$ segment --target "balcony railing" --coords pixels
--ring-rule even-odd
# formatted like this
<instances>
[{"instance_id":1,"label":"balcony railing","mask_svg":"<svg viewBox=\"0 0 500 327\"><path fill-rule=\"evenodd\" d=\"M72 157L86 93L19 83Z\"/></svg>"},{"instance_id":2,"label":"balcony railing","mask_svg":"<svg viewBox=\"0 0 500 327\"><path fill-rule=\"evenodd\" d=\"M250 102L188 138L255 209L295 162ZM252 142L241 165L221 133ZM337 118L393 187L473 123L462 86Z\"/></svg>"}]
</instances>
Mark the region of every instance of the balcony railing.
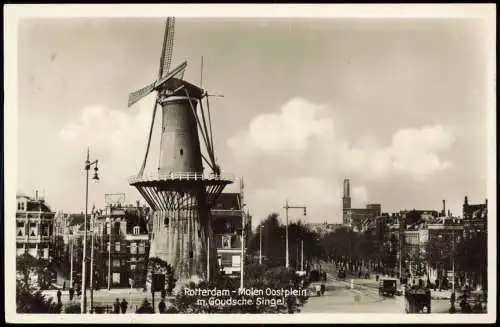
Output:
<instances>
[{"instance_id":1,"label":"balcony railing","mask_svg":"<svg viewBox=\"0 0 500 327\"><path fill-rule=\"evenodd\" d=\"M194 172L179 172L175 173L158 171L160 172L148 174L140 176L133 176L129 178L129 183L145 181L170 180L230 180L230 181L234 180L234 176L226 174L224 175L209 174Z\"/></svg>"},{"instance_id":2,"label":"balcony railing","mask_svg":"<svg viewBox=\"0 0 500 327\"><path fill-rule=\"evenodd\" d=\"M50 241L50 236L43 236L39 235L35 236L29 236L23 235L25 236L16 236L16 242L23 242L27 243L27 242L31 243L46 242Z\"/></svg>"}]
</instances>

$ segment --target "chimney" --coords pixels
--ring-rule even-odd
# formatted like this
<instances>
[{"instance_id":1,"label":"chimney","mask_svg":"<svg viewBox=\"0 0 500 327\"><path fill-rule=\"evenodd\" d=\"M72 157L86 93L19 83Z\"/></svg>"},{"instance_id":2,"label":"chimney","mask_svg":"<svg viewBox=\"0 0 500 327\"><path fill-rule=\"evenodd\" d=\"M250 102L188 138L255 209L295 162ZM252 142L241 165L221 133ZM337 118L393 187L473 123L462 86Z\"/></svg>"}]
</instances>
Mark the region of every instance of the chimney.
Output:
<instances>
[{"instance_id":1,"label":"chimney","mask_svg":"<svg viewBox=\"0 0 500 327\"><path fill-rule=\"evenodd\" d=\"M36 190L35 193L35 200L38 200L38 190Z\"/></svg>"},{"instance_id":2,"label":"chimney","mask_svg":"<svg viewBox=\"0 0 500 327\"><path fill-rule=\"evenodd\" d=\"M141 207L140 206L140 201L138 200L137 199L136 204L137 208Z\"/></svg>"},{"instance_id":3,"label":"chimney","mask_svg":"<svg viewBox=\"0 0 500 327\"><path fill-rule=\"evenodd\" d=\"M446 208L445 201L443 198L442 203L443 201L443 207L442 212L444 217L446 214Z\"/></svg>"}]
</instances>

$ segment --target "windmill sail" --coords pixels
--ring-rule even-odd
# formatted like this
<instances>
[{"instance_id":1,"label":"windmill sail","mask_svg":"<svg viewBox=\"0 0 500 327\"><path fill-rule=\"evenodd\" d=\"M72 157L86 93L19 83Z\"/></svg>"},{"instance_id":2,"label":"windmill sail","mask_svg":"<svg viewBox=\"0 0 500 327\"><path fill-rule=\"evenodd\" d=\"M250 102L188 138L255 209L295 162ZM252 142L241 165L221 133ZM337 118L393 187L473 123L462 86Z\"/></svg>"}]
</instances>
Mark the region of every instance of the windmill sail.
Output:
<instances>
[{"instance_id":1,"label":"windmill sail","mask_svg":"<svg viewBox=\"0 0 500 327\"><path fill-rule=\"evenodd\" d=\"M165 71L167 74L170 67L172 57L173 47L173 43L175 27L175 17L168 17L166 23L163 43L158 76L158 80L162 78ZM150 127L147 145L145 156L139 172L139 176L143 175L146 164L150 146L151 142L152 132L157 109L158 102L158 98L154 102L153 108L152 119ZM153 83L153 88L146 94L149 94L157 83ZM139 99L145 96L145 94L141 93ZM144 88L136 92L146 89ZM130 104L130 98L129 100L129 106Z\"/></svg>"}]
</instances>

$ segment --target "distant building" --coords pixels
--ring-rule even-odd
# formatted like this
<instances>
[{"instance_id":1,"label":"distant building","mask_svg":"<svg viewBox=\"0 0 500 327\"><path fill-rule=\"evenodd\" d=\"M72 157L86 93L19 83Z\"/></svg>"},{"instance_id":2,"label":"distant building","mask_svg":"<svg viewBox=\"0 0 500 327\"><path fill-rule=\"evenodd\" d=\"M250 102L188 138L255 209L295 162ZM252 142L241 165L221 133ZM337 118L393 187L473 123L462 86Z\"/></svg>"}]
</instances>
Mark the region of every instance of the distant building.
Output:
<instances>
[{"instance_id":1,"label":"distant building","mask_svg":"<svg viewBox=\"0 0 500 327\"><path fill-rule=\"evenodd\" d=\"M381 215L381 204L367 204L366 208L351 208L350 183L349 179L344 179L343 186L343 197L342 201L343 205L342 212L343 210L343 225L347 227L351 227L354 231L361 232L366 231L369 227L371 222L377 217Z\"/></svg>"},{"instance_id":2,"label":"distant building","mask_svg":"<svg viewBox=\"0 0 500 327\"><path fill-rule=\"evenodd\" d=\"M17 203L16 220L16 254L21 255L26 252L37 258L50 259L53 255L52 239L54 234L54 218L55 214L45 202L43 198L38 196L38 190L34 198L20 194L16 196Z\"/></svg>"},{"instance_id":3,"label":"distant building","mask_svg":"<svg viewBox=\"0 0 500 327\"><path fill-rule=\"evenodd\" d=\"M464 229L465 237L470 237L478 233L487 233L488 200L486 199L484 204L469 204L467 196L465 196L463 207L463 211Z\"/></svg>"},{"instance_id":4,"label":"distant building","mask_svg":"<svg viewBox=\"0 0 500 327\"><path fill-rule=\"evenodd\" d=\"M240 193L222 193L217 200L211 211L212 217L213 241L217 250L218 262L219 268L226 274L239 274L240 270L242 239L241 234L243 222L243 199ZM245 248L248 243L251 227L251 217L246 213L245 244ZM244 248L244 253L247 251Z\"/></svg>"},{"instance_id":5,"label":"distant building","mask_svg":"<svg viewBox=\"0 0 500 327\"><path fill-rule=\"evenodd\" d=\"M123 206L120 204L108 206L105 210L100 210L95 215L95 224L94 229L96 234L94 254L95 270L95 278L96 284L100 287L107 287L110 276L111 280L111 287L144 287L146 283L147 269L147 262L150 244L148 229L148 216L150 212L149 208L141 207L138 202L135 207L134 205Z\"/></svg>"}]
</instances>

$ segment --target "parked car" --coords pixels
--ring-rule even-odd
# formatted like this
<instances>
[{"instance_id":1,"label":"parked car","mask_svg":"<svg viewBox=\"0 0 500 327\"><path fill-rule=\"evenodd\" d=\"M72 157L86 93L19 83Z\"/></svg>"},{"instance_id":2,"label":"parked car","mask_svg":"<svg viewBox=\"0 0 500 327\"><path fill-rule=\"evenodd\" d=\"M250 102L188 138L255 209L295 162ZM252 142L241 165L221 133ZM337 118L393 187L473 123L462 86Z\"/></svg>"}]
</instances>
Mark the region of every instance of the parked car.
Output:
<instances>
[{"instance_id":1,"label":"parked car","mask_svg":"<svg viewBox=\"0 0 500 327\"><path fill-rule=\"evenodd\" d=\"M393 296L397 294L397 280L394 278L383 278L379 280L379 295L384 296Z\"/></svg>"},{"instance_id":2,"label":"parked car","mask_svg":"<svg viewBox=\"0 0 500 327\"><path fill-rule=\"evenodd\" d=\"M346 273L345 268L340 268L342 269L339 269L337 277L340 279L345 279L346 277Z\"/></svg>"}]
</instances>

